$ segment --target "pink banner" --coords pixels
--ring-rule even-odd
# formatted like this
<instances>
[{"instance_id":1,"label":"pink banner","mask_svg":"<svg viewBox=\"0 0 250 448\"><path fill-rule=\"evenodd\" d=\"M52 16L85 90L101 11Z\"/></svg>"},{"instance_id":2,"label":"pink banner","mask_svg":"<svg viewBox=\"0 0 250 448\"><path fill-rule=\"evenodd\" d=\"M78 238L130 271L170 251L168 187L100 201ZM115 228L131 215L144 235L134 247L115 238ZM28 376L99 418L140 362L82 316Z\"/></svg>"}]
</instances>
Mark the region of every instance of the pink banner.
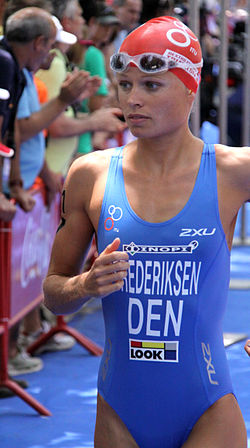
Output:
<instances>
[{"instance_id":1,"label":"pink banner","mask_svg":"<svg viewBox=\"0 0 250 448\"><path fill-rule=\"evenodd\" d=\"M36 204L32 211L27 213L18 208L16 215L12 223L12 238L11 261L11 296L10 319L15 316L39 297L42 293L42 284L47 272L52 244L58 224L59 208L60 199L59 194L48 211L44 204L42 193L38 192L35 196Z\"/></svg>"}]
</instances>

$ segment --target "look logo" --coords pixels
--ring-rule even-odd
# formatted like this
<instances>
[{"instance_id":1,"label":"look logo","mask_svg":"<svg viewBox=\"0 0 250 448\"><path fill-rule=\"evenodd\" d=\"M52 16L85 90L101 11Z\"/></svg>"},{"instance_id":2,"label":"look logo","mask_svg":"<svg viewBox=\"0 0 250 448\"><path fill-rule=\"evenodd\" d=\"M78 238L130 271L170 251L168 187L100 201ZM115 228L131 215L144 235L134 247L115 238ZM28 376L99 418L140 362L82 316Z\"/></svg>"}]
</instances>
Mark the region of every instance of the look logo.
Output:
<instances>
[{"instance_id":1,"label":"look logo","mask_svg":"<svg viewBox=\"0 0 250 448\"><path fill-rule=\"evenodd\" d=\"M114 223L122 218L123 214L123 212L121 208L114 205L110 205L108 209L108 212L110 216L104 221L104 227L106 231L111 231L114 227Z\"/></svg>"}]
</instances>

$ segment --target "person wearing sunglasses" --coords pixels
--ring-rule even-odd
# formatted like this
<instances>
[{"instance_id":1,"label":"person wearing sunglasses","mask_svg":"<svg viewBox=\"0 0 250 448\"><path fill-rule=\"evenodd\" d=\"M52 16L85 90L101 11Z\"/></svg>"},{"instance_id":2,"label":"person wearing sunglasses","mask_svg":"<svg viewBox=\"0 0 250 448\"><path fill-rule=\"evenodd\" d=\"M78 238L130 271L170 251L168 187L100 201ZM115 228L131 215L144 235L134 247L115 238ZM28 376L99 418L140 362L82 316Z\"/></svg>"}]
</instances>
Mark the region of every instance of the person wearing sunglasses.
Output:
<instances>
[{"instance_id":1,"label":"person wearing sunglasses","mask_svg":"<svg viewBox=\"0 0 250 448\"><path fill-rule=\"evenodd\" d=\"M231 382L223 341L222 322L227 299L230 271L230 251L237 214L242 204L250 199L250 148L233 148L222 145L208 145L192 134L189 128L189 118L200 80L202 57L200 45L192 31L176 18L166 16L150 20L134 31L124 40L118 53L111 57L111 67L116 72L120 105L127 123L136 139L122 147L93 153L77 161L72 165L64 187L61 225L54 242L48 274L44 283L45 304L56 314L73 313L92 297L102 298L106 334L104 352L99 369L95 447L148 448L246 448L247 441L245 425ZM97 241L99 254L88 271L81 273L82 263L94 234Z\"/></svg>"}]
</instances>

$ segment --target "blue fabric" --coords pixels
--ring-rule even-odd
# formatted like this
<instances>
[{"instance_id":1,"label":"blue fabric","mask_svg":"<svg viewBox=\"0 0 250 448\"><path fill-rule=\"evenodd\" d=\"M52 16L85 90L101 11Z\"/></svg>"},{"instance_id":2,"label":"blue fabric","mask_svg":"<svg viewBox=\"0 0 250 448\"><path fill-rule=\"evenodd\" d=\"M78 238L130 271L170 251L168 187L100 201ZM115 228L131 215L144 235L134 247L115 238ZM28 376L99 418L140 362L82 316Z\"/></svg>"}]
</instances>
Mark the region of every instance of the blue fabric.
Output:
<instances>
[{"instance_id":1,"label":"blue fabric","mask_svg":"<svg viewBox=\"0 0 250 448\"><path fill-rule=\"evenodd\" d=\"M99 372L98 386L100 393L122 419L140 447L147 448L178 448L183 444L196 421L208 407L224 395L233 392L223 341L222 326L228 292L230 269L230 255L219 216L217 194L216 161L213 145L204 145L200 166L195 185L190 198L180 213L168 221L160 223L148 223L137 216L130 206L126 196L122 168L122 148L115 148L111 161L98 229L98 248L101 252L117 235L121 240L120 249L129 252L130 270L122 290L103 299L103 309L106 335L105 348Z\"/></svg>"},{"instance_id":2,"label":"blue fabric","mask_svg":"<svg viewBox=\"0 0 250 448\"><path fill-rule=\"evenodd\" d=\"M43 133L42 131L21 144L20 158L21 176L23 180L25 189L30 188L33 184L36 178L40 172L44 162L45 152L45 141ZM26 86L21 97L18 105L17 118L20 119L28 118L32 114L40 110L40 105L36 88L34 83L32 74L28 70L24 69L24 72L26 80Z\"/></svg>"}]
</instances>

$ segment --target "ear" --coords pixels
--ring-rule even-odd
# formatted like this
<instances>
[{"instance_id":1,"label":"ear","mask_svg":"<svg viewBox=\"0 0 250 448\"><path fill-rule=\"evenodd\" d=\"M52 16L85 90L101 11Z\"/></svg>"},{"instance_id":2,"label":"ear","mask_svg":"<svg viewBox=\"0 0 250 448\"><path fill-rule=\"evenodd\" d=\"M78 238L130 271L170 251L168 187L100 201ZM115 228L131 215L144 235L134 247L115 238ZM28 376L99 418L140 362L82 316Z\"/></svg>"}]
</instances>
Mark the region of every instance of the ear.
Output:
<instances>
[{"instance_id":1,"label":"ear","mask_svg":"<svg viewBox=\"0 0 250 448\"><path fill-rule=\"evenodd\" d=\"M42 46L43 47L44 47L45 39L46 38L42 35L38 36L33 40L33 46L34 50L40 50Z\"/></svg>"},{"instance_id":2,"label":"ear","mask_svg":"<svg viewBox=\"0 0 250 448\"><path fill-rule=\"evenodd\" d=\"M191 89L186 88L186 91L187 97L193 101L194 101L196 95L195 91L194 93Z\"/></svg>"}]
</instances>

